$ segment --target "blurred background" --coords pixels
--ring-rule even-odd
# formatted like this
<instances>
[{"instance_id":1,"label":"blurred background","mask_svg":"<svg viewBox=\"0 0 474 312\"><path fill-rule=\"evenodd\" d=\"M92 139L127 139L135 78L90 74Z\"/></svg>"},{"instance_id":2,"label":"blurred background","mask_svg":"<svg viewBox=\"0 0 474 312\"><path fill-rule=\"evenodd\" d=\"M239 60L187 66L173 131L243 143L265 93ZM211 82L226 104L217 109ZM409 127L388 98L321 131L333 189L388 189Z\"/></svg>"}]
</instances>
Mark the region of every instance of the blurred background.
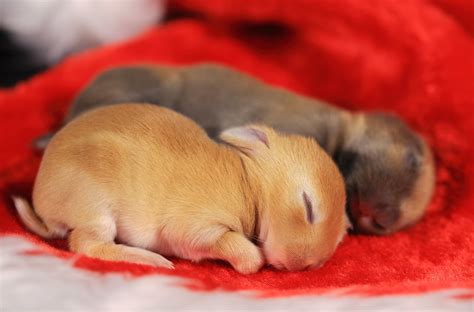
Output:
<instances>
[{"instance_id":1,"label":"blurred background","mask_svg":"<svg viewBox=\"0 0 474 312\"><path fill-rule=\"evenodd\" d=\"M59 0L0 0L0 87L8 87L57 63L72 53L132 38L152 27L183 17L206 20L208 26L210 21L221 26L230 22L240 21L240 26L235 28L234 37L244 35L247 42L257 52L273 53L268 49L277 46L280 50L283 45L273 39L278 38L290 45L289 37L311 45L323 51L319 57L337 53L337 59L347 58L349 62L359 62L362 55L377 51L342 44L338 41L357 40L358 34L373 33L358 43L369 43L381 46L399 38L389 29L384 29L391 24L395 25L412 24L411 28L399 29L399 37L413 36L410 40L418 40L421 45L428 44L421 37L430 32L430 37L438 31L436 21L423 21L423 15L435 16L437 12L424 12L419 17L413 13L423 7L438 10L450 18L471 36L474 32L474 2L467 0L434 0L409 2L399 5L393 1L365 1L361 4L356 1L276 1L264 0L254 4L237 0L212 0ZM381 62L390 62L389 55L373 61L372 67ZM317 35L298 34L303 27L309 33L318 31ZM406 49L402 41L396 44L399 51ZM379 12L377 17L368 12ZM329 68L318 68L319 73ZM287 25L299 25L299 29ZM439 32L438 37L445 35ZM425 29L430 24L431 29Z\"/></svg>"},{"instance_id":2,"label":"blurred background","mask_svg":"<svg viewBox=\"0 0 474 312\"><path fill-rule=\"evenodd\" d=\"M13 85L17 82L24 79L53 65L72 53L113 42L125 40L164 20L165 6L165 0L15 0L0 0L0 86L5 87Z\"/></svg>"}]
</instances>

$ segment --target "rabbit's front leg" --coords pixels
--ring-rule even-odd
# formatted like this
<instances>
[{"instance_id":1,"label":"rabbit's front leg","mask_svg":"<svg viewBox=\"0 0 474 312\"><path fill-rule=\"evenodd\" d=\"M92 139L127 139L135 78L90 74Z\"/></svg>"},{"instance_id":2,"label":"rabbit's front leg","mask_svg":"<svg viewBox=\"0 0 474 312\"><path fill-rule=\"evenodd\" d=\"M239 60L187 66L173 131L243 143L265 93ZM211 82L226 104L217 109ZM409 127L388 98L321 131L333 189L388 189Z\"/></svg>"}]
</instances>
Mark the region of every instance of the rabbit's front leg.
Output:
<instances>
[{"instance_id":1,"label":"rabbit's front leg","mask_svg":"<svg viewBox=\"0 0 474 312\"><path fill-rule=\"evenodd\" d=\"M243 235L239 233L231 231L228 231L221 236L211 248L210 253L211 258L224 260L230 263L234 268L234 269L243 274L249 274L257 272L264 264L264 258L261 250Z\"/></svg>"}]
</instances>

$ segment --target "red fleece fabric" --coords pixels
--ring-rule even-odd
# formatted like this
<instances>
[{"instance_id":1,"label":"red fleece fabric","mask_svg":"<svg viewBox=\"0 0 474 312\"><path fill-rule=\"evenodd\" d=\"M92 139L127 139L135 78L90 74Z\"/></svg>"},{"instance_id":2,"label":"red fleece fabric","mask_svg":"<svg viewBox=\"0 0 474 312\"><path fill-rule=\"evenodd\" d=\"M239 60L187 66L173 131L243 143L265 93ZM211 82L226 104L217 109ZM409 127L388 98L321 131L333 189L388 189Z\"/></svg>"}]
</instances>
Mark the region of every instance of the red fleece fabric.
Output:
<instances>
[{"instance_id":1,"label":"red fleece fabric","mask_svg":"<svg viewBox=\"0 0 474 312\"><path fill-rule=\"evenodd\" d=\"M474 73L473 10L470 1L355 1L306 1L260 0L248 4L233 0L177 0L171 2L172 10L181 16L130 41L86 52L72 57L51 70L13 88L0 91L0 190L4 198L0 203L0 235L17 234L34 241L40 251L68 258L72 256L64 241L45 242L28 232L21 226L8 197L13 193L29 197L41 157L30 149L32 139L58 125L71 100L94 75L112 66L131 63L186 64L208 61L218 62L247 72L268 82L354 110L386 110L396 113L425 137L434 150L437 169L436 191L426 216L415 226L387 237L365 236L348 236L326 265L318 270L293 273L279 272L269 268L250 276L240 275L224 263L210 261L197 264L175 258L176 270L168 271L144 266L95 260L81 256L75 266L101 272L123 272L135 275L166 274L187 277L189 282L186 286L195 289L255 290L266 296L317 293L336 290L369 295L419 292L447 288L465 288L467 297L472 297L474 288L474 199L472 176L474 172L472 135L474 126Z\"/></svg>"}]
</instances>

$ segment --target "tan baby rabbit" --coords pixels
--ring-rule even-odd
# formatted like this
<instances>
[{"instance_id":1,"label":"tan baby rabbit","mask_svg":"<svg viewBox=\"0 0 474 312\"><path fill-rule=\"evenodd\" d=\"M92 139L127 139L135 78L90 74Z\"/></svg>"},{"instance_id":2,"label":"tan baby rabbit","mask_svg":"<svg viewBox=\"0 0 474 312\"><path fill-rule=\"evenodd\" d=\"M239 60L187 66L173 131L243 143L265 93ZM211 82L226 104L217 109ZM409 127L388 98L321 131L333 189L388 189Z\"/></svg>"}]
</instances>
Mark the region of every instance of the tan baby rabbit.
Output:
<instances>
[{"instance_id":1,"label":"tan baby rabbit","mask_svg":"<svg viewBox=\"0 0 474 312\"><path fill-rule=\"evenodd\" d=\"M344 182L335 164L313 139L290 135L283 136L264 126L253 125L228 129L221 134L222 145L212 141L200 127L188 118L165 108L137 103L111 106L97 109L82 115L59 131L47 147L35 183L33 193L33 210L24 199L14 198L16 207L23 222L34 232L46 238L69 236L69 246L71 251L106 260L132 262L172 268L173 264L163 256L175 256L195 261L203 259L221 259L230 263L237 271L246 274L258 271L265 261L279 269L298 270L322 265L334 251L346 232ZM255 238L261 244L263 252L251 241Z\"/></svg>"}]
</instances>

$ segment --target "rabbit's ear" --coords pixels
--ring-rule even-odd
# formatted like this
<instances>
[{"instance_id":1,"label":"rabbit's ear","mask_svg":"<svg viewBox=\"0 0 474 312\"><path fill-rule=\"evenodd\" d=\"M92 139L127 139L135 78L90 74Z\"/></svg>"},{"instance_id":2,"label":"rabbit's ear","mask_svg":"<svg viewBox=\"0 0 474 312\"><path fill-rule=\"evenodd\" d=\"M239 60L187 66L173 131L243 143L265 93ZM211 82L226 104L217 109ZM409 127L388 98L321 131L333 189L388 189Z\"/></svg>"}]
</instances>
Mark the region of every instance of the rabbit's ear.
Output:
<instances>
[{"instance_id":1,"label":"rabbit's ear","mask_svg":"<svg viewBox=\"0 0 474 312\"><path fill-rule=\"evenodd\" d=\"M230 145L236 148L241 152L247 155L253 155L261 149L267 149L270 147L269 142L268 135L271 130L268 128L260 126L245 126L243 127L237 127L228 129L224 131L220 134L220 139Z\"/></svg>"}]
</instances>

